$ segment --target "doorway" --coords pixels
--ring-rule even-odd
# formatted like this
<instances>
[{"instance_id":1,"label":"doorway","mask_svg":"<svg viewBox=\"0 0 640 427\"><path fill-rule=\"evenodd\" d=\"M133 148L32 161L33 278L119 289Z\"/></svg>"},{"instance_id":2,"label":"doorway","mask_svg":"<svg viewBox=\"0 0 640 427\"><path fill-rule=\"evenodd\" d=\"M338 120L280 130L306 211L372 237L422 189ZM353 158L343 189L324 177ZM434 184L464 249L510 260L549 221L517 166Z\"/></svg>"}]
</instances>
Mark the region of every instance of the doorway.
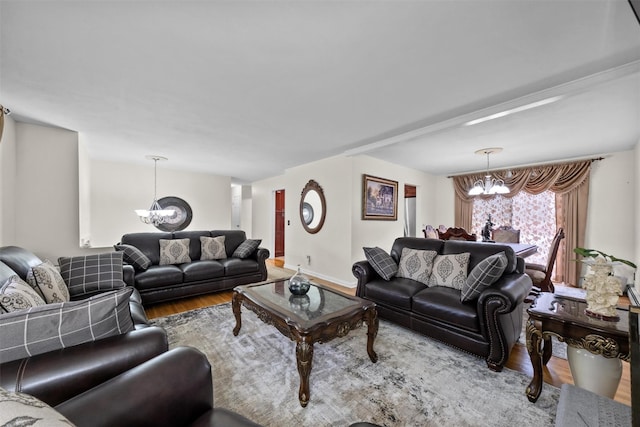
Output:
<instances>
[{"instance_id":1,"label":"doorway","mask_svg":"<svg viewBox=\"0 0 640 427\"><path fill-rule=\"evenodd\" d=\"M275 190L275 230L274 234L275 238L274 247L274 257L283 257L284 253L285 213L285 189Z\"/></svg>"},{"instance_id":2,"label":"doorway","mask_svg":"<svg viewBox=\"0 0 640 427\"><path fill-rule=\"evenodd\" d=\"M404 237L416 237L416 186L405 184L404 189L405 211Z\"/></svg>"}]
</instances>

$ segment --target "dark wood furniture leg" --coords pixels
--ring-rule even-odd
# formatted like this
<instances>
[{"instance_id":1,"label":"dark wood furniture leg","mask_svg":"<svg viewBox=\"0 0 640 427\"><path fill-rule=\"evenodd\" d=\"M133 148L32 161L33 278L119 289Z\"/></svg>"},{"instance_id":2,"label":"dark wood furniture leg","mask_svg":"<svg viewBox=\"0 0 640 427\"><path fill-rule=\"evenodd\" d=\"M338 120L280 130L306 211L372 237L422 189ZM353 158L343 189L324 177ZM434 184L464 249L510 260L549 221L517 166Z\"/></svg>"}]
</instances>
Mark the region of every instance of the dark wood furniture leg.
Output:
<instances>
[{"instance_id":1,"label":"dark wood furniture leg","mask_svg":"<svg viewBox=\"0 0 640 427\"><path fill-rule=\"evenodd\" d=\"M232 298L232 308L236 321L236 325L233 330L234 336L237 336L241 328L241 305L243 298L242 294L238 293L239 292L234 291Z\"/></svg>"},{"instance_id":2,"label":"dark wood furniture leg","mask_svg":"<svg viewBox=\"0 0 640 427\"><path fill-rule=\"evenodd\" d=\"M367 344L367 351L371 361L375 364L379 358L373 348L374 342L377 335L378 330L379 326L379 320L377 315L377 311L374 307L365 312L365 321L368 326L367 337L368 335Z\"/></svg>"},{"instance_id":3,"label":"dark wood furniture leg","mask_svg":"<svg viewBox=\"0 0 640 427\"><path fill-rule=\"evenodd\" d=\"M527 387L526 392L527 398L532 402L536 402L541 393L543 378L543 360L541 347L543 342L542 337L542 332L536 328L535 324L530 317L527 322L526 335L527 348L533 369L533 377L530 383Z\"/></svg>"},{"instance_id":4,"label":"dark wood furniture leg","mask_svg":"<svg viewBox=\"0 0 640 427\"><path fill-rule=\"evenodd\" d=\"M313 352L313 343L308 337L304 336L299 338L296 345L296 353L297 365L300 378L299 395L299 400L302 407L306 407L309 401L310 395L310 390L309 379L312 366Z\"/></svg>"}]
</instances>

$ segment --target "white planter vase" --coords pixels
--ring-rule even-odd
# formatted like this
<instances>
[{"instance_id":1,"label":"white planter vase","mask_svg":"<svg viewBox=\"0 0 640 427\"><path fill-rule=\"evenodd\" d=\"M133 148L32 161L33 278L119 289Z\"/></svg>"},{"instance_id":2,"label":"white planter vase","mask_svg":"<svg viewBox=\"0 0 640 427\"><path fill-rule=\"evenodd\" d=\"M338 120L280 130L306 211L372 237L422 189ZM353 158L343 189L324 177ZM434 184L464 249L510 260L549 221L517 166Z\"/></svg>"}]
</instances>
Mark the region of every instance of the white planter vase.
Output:
<instances>
[{"instance_id":1,"label":"white planter vase","mask_svg":"<svg viewBox=\"0 0 640 427\"><path fill-rule=\"evenodd\" d=\"M574 382L576 386L613 399L616 393L622 374L622 363L620 359L616 358L606 358L600 355L594 354L585 349L567 346L567 355Z\"/></svg>"}]
</instances>

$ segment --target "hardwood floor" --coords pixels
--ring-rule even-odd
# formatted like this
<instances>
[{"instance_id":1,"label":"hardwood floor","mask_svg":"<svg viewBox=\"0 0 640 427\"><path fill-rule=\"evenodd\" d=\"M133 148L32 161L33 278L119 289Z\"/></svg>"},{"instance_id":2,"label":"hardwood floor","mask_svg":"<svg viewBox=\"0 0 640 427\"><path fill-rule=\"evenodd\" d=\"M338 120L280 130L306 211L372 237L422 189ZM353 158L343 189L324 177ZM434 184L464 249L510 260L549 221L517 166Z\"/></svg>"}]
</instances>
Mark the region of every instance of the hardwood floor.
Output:
<instances>
[{"instance_id":1,"label":"hardwood floor","mask_svg":"<svg viewBox=\"0 0 640 427\"><path fill-rule=\"evenodd\" d=\"M232 291L223 291L217 293L200 296L159 304L145 308L148 318L162 317L198 308L230 302L232 297ZM564 383L573 384L573 380L567 360L552 357L544 369L544 382L559 387ZM516 343L511 353L510 357L505 366L510 369L532 376L533 372L528 353L525 346ZM623 366L622 378L615 397L616 401L631 405L631 395L630 370L628 362L622 362ZM345 293L355 295L355 289L347 288L321 279L310 277L315 281L326 285Z\"/></svg>"}]
</instances>

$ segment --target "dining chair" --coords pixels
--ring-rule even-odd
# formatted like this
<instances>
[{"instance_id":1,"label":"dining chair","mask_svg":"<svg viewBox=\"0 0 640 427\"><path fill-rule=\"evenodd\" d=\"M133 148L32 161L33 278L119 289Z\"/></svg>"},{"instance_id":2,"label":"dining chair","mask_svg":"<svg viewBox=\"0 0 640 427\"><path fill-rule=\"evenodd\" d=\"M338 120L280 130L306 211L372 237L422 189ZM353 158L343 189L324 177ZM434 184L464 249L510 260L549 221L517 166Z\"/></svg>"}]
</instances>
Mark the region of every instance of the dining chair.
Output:
<instances>
[{"instance_id":1,"label":"dining chair","mask_svg":"<svg viewBox=\"0 0 640 427\"><path fill-rule=\"evenodd\" d=\"M444 233L438 228L438 233L439 239L444 240L458 240L477 241L477 237L476 234L470 234L463 228L453 227L449 227Z\"/></svg>"},{"instance_id":2,"label":"dining chair","mask_svg":"<svg viewBox=\"0 0 640 427\"><path fill-rule=\"evenodd\" d=\"M427 238L438 239L439 237L437 230L432 226L430 225L426 225L424 230L423 228L424 237Z\"/></svg>"},{"instance_id":3,"label":"dining chair","mask_svg":"<svg viewBox=\"0 0 640 427\"><path fill-rule=\"evenodd\" d=\"M559 247L561 240L565 238L563 228L559 228L551 243L546 265L531 263L525 263L525 273L532 279L533 285L533 292L554 292L554 286L551 280L551 278Z\"/></svg>"},{"instance_id":4,"label":"dining chair","mask_svg":"<svg viewBox=\"0 0 640 427\"><path fill-rule=\"evenodd\" d=\"M520 230L515 229L510 226L500 226L492 231L491 238L494 242L501 243L520 243Z\"/></svg>"}]
</instances>

